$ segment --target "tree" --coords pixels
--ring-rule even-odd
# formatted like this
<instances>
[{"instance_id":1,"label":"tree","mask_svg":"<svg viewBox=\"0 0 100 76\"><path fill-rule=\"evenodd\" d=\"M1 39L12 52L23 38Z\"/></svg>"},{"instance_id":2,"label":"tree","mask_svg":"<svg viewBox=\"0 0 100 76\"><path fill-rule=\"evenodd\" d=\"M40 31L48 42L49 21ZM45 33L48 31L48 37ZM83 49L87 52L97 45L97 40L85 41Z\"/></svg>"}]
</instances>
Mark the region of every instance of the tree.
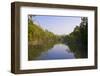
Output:
<instances>
[{"instance_id":1,"label":"tree","mask_svg":"<svg viewBox=\"0 0 100 76\"><path fill-rule=\"evenodd\" d=\"M83 54L83 55L80 55L80 56L87 57L88 54L87 54L87 49L89 49L87 48L87 44L88 44L87 38L88 39L88 20L87 17L83 17L81 18L81 22L80 25L75 27L73 31L74 31L69 34L69 35L67 35L64 37L64 42L67 43L72 51L74 51L74 52L78 52L78 53L81 52L81 54ZM80 51L79 51L80 50ZM79 55L78 56L79 56ZM84 56L83 55L84 55Z\"/></svg>"}]
</instances>

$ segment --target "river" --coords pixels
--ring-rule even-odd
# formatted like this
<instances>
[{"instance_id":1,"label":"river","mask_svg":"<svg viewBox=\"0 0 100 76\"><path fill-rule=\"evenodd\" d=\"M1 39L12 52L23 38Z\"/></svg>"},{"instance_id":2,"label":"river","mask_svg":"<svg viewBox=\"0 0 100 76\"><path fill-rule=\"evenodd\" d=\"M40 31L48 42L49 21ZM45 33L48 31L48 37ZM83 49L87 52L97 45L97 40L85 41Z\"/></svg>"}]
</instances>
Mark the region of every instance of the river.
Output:
<instances>
[{"instance_id":1,"label":"river","mask_svg":"<svg viewBox=\"0 0 100 76\"><path fill-rule=\"evenodd\" d=\"M69 48L67 45L60 43L59 44L55 44L47 46L48 45L44 46L40 46L36 47L37 46L34 47L30 47L32 48L28 51L30 51L29 54L29 60L46 60L59 59L74 59L75 58L74 54ZM36 56L36 54L37 54L37 55Z\"/></svg>"}]
</instances>

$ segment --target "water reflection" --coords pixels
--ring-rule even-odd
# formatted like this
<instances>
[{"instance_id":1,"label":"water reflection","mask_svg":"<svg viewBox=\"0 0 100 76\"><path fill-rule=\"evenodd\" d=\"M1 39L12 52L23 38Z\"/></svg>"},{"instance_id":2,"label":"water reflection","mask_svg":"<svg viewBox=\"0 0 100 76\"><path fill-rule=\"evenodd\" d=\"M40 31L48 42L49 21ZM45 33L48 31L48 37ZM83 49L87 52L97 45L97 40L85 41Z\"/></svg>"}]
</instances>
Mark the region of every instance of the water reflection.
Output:
<instances>
[{"instance_id":1,"label":"water reflection","mask_svg":"<svg viewBox=\"0 0 100 76\"><path fill-rule=\"evenodd\" d=\"M35 46L31 45L27 46L29 47L28 50L28 56L29 60L44 60L57 59L71 59L75 58L74 53L70 51L69 47L67 45L59 43L48 43L50 44L40 45L33 45Z\"/></svg>"},{"instance_id":2,"label":"water reflection","mask_svg":"<svg viewBox=\"0 0 100 76\"><path fill-rule=\"evenodd\" d=\"M86 58L87 56L87 54L83 52L86 52L82 50L85 50L83 49L78 48L80 47L75 47L67 45L68 44L57 43L51 42L53 43L50 43L42 45L28 45L28 60L45 60L60 59L67 59L82 58Z\"/></svg>"},{"instance_id":3,"label":"water reflection","mask_svg":"<svg viewBox=\"0 0 100 76\"><path fill-rule=\"evenodd\" d=\"M69 46L67 46L63 44L55 44L53 47L53 48L47 50L49 51L43 52L39 57L35 58L41 60L45 60L50 59L48 60L53 59L71 59L75 58L73 53L72 53L68 47ZM70 51L70 52L69 53L69 51Z\"/></svg>"},{"instance_id":4,"label":"water reflection","mask_svg":"<svg viewBox=\"0 0 100 76\"><path fill-rule=\"evenodd\" d=\"M74 54L76 58L88 58L88 48L86 48L80 44L75 44L77 45L73 44L68 44L68 45L70 49Z\"/></svg>"}]
</instances>

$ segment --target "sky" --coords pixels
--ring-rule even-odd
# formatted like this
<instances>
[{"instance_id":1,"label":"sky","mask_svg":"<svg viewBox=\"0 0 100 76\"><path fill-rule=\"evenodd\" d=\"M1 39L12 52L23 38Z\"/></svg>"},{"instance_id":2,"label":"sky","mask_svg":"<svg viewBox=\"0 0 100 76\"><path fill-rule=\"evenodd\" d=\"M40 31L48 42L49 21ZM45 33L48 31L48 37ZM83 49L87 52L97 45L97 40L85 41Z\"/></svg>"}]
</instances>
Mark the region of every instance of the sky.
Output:
<instances>
[{"instance_id":1,"label":"sky","mask_svg":"<svg viewBox=\"0 0 100 76\"><path fill-rule=\"evenodd\" d=\"M40 25L44 30L47 29L49 31L55 33L53 34L62 35L66 35L72 32L76 26L77 25L78 27L81 21L81 17L65 16L45 16L39 15L41 16L37 15L36 16L32 16L32 19L35 23Z\"/></svg>"}]
</instances>

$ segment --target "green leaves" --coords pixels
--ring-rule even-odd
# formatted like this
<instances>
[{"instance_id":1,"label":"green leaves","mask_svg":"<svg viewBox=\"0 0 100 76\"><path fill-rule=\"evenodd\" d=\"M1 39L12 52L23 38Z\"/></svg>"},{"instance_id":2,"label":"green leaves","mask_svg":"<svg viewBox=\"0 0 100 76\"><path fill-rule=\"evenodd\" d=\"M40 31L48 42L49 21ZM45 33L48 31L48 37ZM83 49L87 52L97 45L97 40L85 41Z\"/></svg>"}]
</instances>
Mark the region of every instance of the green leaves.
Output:
<instances>
[{"instance_id":1,"label":"green leaves","mask_svg":"<svg viewBox=\"0 0 100 76\"><path fill-rule=\"evenodd\" d=\"M88 46L87 48L88 43L87 38L88 40L88 21L87 17L82 17L81 20L82 20L79 26L76 26L73 31L73 32L68 35L67 34L64 38L64 42L68 44L70 48L71 50L72 48L72 51L79 53L81 53L80 56L78 55L75 56L80 58L83 57L87 57L87 52ZM82 54L82 55L81 56L81 54Z\"/></svg>"},{"instance_id":2,"label":"green leaves","mask_svg":"<svg viewBox=\"0 0 100 76\"><path fill-rule=\"evenodd\" d=\"M41 27L33 22L32 19L29 18L28 21L28 42L32 44L43 44L48 42L55 41L57 40L57 36L55 35L51 32L50 32L47 30L42 29Z\"/></svg>"}]
</instances>

